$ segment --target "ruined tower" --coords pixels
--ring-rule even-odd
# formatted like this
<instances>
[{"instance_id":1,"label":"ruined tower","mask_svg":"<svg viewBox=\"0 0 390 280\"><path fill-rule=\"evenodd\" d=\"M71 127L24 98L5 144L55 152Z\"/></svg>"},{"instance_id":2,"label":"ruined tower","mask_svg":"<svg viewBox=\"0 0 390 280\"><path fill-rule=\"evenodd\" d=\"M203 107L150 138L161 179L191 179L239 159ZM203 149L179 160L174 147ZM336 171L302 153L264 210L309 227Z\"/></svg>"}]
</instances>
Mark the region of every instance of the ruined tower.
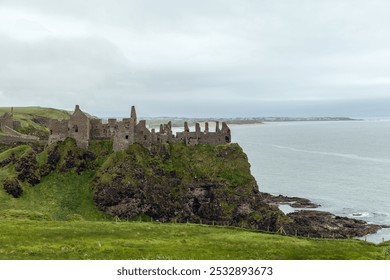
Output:
<instances>
[{"instance_id":1,"label":"ruined tower","mask_svg":"<svg viewBox=\"0 0 390 280\"><path fill-rule=\"evenodd\" d=\"M90 137L90 121L88 117L85 113L81 111L79 105L75 105L75 110L70 119L68 123L68 137L74 138L76 140L77 146L81 147L82 148L88 148Z\"/></svg>"}]
</instances>

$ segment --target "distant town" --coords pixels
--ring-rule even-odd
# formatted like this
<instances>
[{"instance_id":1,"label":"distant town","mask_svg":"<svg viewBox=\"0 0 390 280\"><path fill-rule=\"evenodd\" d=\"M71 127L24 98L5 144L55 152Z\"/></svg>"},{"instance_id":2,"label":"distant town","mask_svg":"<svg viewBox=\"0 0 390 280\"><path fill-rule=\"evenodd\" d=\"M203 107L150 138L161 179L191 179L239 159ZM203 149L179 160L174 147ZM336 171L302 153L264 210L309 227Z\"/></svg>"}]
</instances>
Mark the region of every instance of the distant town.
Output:
<instances>
[{"instance_id":1,"label":"distant town","mask_svg":"<svg viewBox=\"0 0 390 280\"><path fill-rule=\"evenodd\" d=\"M195 118L173 117L144 117L143 119L147 120L150 127L158 126L159 124L164 122L171 121L173 127L182 127L184 122L190 124L206 122L215 122L217 121L221 123L225 122L229 124L259 124L267 122L284 122L307 121L361 121L361 119L356 119L348 117L259 117L245 118L241 117L233 118Z\"/></svg>"}]
</instances>

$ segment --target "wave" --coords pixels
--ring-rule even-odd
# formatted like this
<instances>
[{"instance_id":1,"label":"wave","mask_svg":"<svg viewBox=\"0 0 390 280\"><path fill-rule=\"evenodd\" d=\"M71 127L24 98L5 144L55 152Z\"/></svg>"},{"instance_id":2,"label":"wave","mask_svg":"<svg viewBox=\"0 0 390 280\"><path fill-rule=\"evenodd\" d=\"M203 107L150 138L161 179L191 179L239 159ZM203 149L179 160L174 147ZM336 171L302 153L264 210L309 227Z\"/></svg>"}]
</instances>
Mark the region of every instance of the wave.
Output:
<instances>
[{"instance_id":1,"label":"wave","mask_svg":"<svg viewBox=\"0 0 390 280\"><path fill-rule=\"evenodd\" d=\"M276 145L271 144L270 146L275 147L280 149L284 149L297 152L316 154L328 156L340 157L349 159L358 160L360 160L381 163L389 163L390 165L390 159L377 158L365 157L357 155L351 154L347 154L330 152L316 151L312 150L300 149L286 146Z\"/></svg>"},{"instance_id":2,"label":"wave","mask_svg":"<svg viewBox=\"0 0 390 280\"><path fill-rule=\"evenodd\" d=\"M372 214L376 217L388 217L389 215L389 213L379 212L375 212Z\"/></svg>"},{"instance_id":3,"label":"wave","mask_svg":"<svg viewBox=\"0 0 390 280\"><path fill-rule=\"evenodd\" d=\"M353 218L357 218L370 217L371 216L370 213L366 212L357 212L355 213L350 214L348 215Z\"/></svg>"}]
</instances>

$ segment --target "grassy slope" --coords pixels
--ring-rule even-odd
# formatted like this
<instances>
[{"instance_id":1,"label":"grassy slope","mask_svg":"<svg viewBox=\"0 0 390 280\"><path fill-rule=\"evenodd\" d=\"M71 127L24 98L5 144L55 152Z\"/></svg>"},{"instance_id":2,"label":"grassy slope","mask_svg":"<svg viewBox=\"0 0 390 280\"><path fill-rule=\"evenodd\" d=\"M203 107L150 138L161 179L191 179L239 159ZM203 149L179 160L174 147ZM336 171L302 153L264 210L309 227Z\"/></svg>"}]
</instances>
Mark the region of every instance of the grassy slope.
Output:
<instances>
[{"instance_id":1,"label":"grassy slope","mask_svg":"<svg viewBox=\"0 0 390 280\"><path fill-rule=\"evenodd\" d=\"M60 120L65 119L69 119L70 113L64 110L52 109L53 108L31 107L14 107L14 112L13 116L15 121L20 121L21 125L21 128L17 129L20 133L29 134L37 136L44 135L48 135L48 129L45 127L40 125L33 121L34 118L41 118L56 119ZM11 111L11 107L0 107L0 116L7 112Z\"/></svg>"},{"instance_id":2,"label":"grassy slope","mask_svg":"<svg viewBox=\"0 0 390 280\"><path fill-rule=\"evenodd\" d=\"M68 111L50 108L36 107L14 107L13 110L15 119L18 120L25 118L31 119L33 117L43 117L55 119L67 119L70 117L70 113ZM0 107L0 115L2 115L7 112L8 112L12 111L10 107Z\"/></svg>"},{"instance_id":3,"label":"grassy slope","mask_svg":"<svg viewBox=\"0 0 390 280\"><path fill-rule=\"evenodd\" d=\"M44 217L49 220L70 220L74 219L101 220L107 218L95 206L93 202L93 193L91 187L91 182L95 175L95 171L87 171L80 175L73 171L67 172L62 172L56 171L46 177L43 177L41 183L33 187L29 186L25 183L21 183L24 191L22 196L16 199L6 193L2 187L0 189L0 220L2 216L18 218L31 217ZM6 159L12 152L19 157L32 150L28 145L23 145L5 151L0 154L0 161ZM0 169L0 186L2 186L4 180L8 177L15 177L16 173L13 164ZM38 157L38 162L45 161L46 154L43 152Z\"/></svg>"},{"instance_id":4,"label":"grassy slope","mask_svg":"<svg viewBox=\"0 0 390 280\"><path fill-rule=\"evenodd\" d=\"M2 234L0 240L0 258L5 259L385 259L389 259L389 252L390 244L376 245L357 240L335 240L296 238L255 232L234 228L228 228L186 224L166 224L131 222L94 222L76 221L68 222L46 221L6 220L0 220L0 226Z\"/></svg>"}]
</instances>

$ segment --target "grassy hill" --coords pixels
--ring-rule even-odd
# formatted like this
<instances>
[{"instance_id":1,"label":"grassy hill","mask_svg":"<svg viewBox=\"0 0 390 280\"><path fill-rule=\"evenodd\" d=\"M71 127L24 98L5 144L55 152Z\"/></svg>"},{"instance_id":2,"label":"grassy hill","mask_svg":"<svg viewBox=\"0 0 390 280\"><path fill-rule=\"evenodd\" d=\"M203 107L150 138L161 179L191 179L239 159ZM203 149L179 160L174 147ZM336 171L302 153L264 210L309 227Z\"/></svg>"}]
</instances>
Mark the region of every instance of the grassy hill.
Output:
<instances>
[{"instance_id":1,"label":"grassy hill","mask_svg":"<svg viewBox=\"0 0 390 280\"><path fill-rule=\"evenodd\" d=\"M32 187L28 182L19 181L24 192L21 197L15 198L10 195L2 188L0 188L0 216L13 216L18 219L20 215L34 217L38 216L47 220L70 220L75 219L98 220L104 220L106 215L97 209L93 201L93 191L91 187L96 171L97 170L87 170L81 174L79 174L73 170L61 170L56 169L46 176L40 176L36 174L40 178L40 182ZM29 145L23 145L8 149L0 154L0 163L13 155L17 160L0 169L0 187L7 178L14 178L18 177L17 166L19 162L29 162L29 156L33 155L36 160L36 165L29 168L35 173L40 173L36 168L44 169L49 156L50 148L38 154ZM64 157L70 149L81 150L74 147L74 142L70 141L63 145L61 152ZM104 150L98 146L92 145L91 149L97 149ZM59 165L64 166L65 162L58 162Z\"/></svg>"},{"instance_id":2,"label":"grassy hill","mask_svg":"<svg viewBox=\"0 0 390 280\"><path fill-rule=\"evenodd\" d=\"M26 120L38 117L41 117L55 119L67 119L70 117L70 113L68 111L57 109L52 108L36 107L13 107L14 117L18 120L22 120L26 119ZM11 107L0 107L0 115L2 115L7 112L11 112Z\"/></svg>"},{"instance_id":3,"label":"grassy hill","mask_svg":"<svg viewBox=\"0 0 390 280\"><path fill-rule=\"evenodd\" d=\"M20 121L21 127L15 130L21 133L40 137L42 139L47 139L49 132L46 126L48 120L53 119L61 120L64 119L69 119L70 115L68 111L56 109L39 107L13 107L13 116L15 121ZM0 116L7 112L11 111L11 107L0 107Z\"/></svg>"}]
</instances>

